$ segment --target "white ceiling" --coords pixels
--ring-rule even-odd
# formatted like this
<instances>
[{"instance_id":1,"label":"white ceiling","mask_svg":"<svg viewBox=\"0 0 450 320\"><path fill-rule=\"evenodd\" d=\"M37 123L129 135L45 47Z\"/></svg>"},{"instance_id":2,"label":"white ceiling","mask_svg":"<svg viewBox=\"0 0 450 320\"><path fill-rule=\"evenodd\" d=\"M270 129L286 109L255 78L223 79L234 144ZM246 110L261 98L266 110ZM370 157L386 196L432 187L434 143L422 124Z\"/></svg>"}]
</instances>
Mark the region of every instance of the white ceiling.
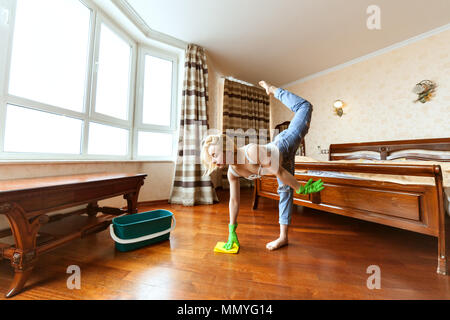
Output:
<instances>
[{"instance_id":1,"label":"white ceiling","mask_svg":"<svg viewBox=\"0 0 450 320\"><path fill-rule=\"evenodd\" d=\"M282 85L373 52L450 23L450 0L126 0L147 24L152 29L190 43L195 43L205 48L215 66L230 76L254 83L261 79L265 79L277 85ZM381 30L369 30L365 24L370 15L366 13L368 5L377 4L381 10Z\"/></svg>"}]
</instances>

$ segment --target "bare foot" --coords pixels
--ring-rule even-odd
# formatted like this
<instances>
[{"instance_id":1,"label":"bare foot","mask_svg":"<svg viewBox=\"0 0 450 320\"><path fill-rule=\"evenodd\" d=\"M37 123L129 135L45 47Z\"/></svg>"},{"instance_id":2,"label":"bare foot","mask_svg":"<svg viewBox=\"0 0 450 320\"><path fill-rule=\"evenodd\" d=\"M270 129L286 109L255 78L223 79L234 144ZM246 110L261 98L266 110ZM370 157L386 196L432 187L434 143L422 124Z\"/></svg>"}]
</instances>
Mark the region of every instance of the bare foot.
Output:
<instances>
[{"instance_id":1,"label":"bare foot","mask_svg":"<svg viewBox=\"0 0 450 320\"><path fill-rule=\"evenodd\" d=\"M266 248L269 250L275 250L280 248L288 244L288 239L286 238L281 238L281 237L273 241L266 244Z\"/></svg>"},{"instance_id":2,"label":"bare foot","mask_svg":"<svg viewBox=\"0 0 450 320\"><path fill-rule=\"evenodd\" d=\"M265 89L267 94L270 95L270 94L274 94L274 93L276 89L275 87L269 84L265 81L261 81L260 80L259 85Z\"/></svg>"}]
</instances>

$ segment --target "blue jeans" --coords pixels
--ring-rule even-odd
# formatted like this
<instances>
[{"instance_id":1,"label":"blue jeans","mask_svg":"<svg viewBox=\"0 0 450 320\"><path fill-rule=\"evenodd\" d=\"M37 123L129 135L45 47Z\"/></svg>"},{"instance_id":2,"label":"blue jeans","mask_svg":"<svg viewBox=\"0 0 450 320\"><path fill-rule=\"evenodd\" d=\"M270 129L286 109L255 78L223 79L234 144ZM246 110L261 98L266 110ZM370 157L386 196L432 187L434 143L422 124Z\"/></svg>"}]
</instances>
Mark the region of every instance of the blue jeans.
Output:
<instances>
[{"instance_id":1,"label":"blue jeans","mask_svg":"<svg viewBox=\"0 0 450 320\"><path fill-rule=\"evenodd\" d=\"M279 88L275 93L275 97L279 100L295 113L293 118L290 123L289 127L276 136L275 140L271 143L277 147L282 158L282 167L294 176L295 169L295 154L300 145L301 141L308 131L310 123L312 111L312 105L306 100L286 90ZM278 187L277 191L280 197L279 206L279 223L285 225L289 225L291 221L291 215L293 204L293 189L289 186L284 184L278 179Z\"/></svg>"}]
</instances>

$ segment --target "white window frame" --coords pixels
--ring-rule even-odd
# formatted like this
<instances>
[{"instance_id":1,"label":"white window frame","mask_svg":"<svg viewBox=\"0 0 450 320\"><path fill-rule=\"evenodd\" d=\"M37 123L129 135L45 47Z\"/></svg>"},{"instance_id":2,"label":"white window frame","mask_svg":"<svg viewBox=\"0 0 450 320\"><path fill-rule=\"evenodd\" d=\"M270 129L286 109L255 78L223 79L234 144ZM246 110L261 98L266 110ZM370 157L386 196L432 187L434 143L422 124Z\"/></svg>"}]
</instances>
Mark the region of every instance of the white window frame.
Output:
<instances>
[{"instance_id":1,"label":"white window frame","mask_svg":"<svg viewBox=\"0 0 450 320\"><path fill-rule=\"evenodd\" d=\"M0 150L0 155L4 155L4 143L5 131L6 117L6 109L8 101L7 96L9 80L10 66L12 48L13 38L13 33L15 22L16 1L12 0L5 0L0 3L0 9L7 14L8 20L5 25L0 26L0 38L6 36L6 48L3 48L4 52L0 53L0 70L4 70L3 77L0 77Z\"/></svg>"},{"instance_id":2,"label":"white window frame","mask_svg":"<svg viewBox=\"0 0 450 320\"><path fill-rule=\"evenodd\" d=\"M170 52L144 45L138 45L138 68L137 73L136 102L135 120L134 125L133 136L135 137L133 147L133 158L143 160L153 160L157 161L168 160L174 161L178 144L178 99L179 93L178 89L179 83L179 54ZM172 90L171 107L170 126L165 126L146 124L143 121L143 101L144 89L145 67L145 56L148 55L167 60L172 61ZM166 133L172 135L172 156L138 156L138 139L140 131L158 133Z\"/></svg>"},{"instance_id":3,"label":"white window frame","mask_svg":"<svg viewBox=\"0 0 450 320\"><path fill-rule=\"evenodd\" d=\"M40 102L9 94L9 84L13 45L15 19L17 6L15 1L10 1L10 29L8 43L8 51L5 62L5 74L2 95L4 98L0 107L0 124L6 124L6 109L8 104L20 107L23 107L35 110L69 117L82 120L85 125L88 120L87 105L88 107L88 82L90 85L90 76L92 49L94 26L96 15L95 8L89 5L84 0L79 0L81 4L85 6L90 12L90 27L87 64L88 69L86 73L83 111L79 112ZM13 152L4 152L5 126L1 125L0 136L0 159L8 159L17 160L28 159L32 160L39 159L84 159L86 156L82 153L83 149L84 136L82 130L82 141L80 144L80 150L81 154L78 155L58 153L45 153Z\"/></svg>"},{"instance_id":4,"label":"white window frame","mask_svg":"<svg viewBox=\"0 0 450 320\"><path fill-rule=\"evenodd\" d=\"M6 9L8 17L7 25L0 25L0 37L7 40L6 48L0 48L0 69L4 70L3 77L0 73L0 160L22 161L27 160L33 161L38 160L110 160L125 161L129 160L148 161L175 161L178 144L180 100L183 80L180 76L184 69L184 55L179 48L172 50L164 44L159 48L159 41L141 43L138 37L133 36L111 19L107 17L99 7L91 0L77 0L90 11L90 26L88 48L83 111L79 112L8 94L14 34L14 28L16 12L16 0L1 0L0 9ZM4 152L4 143L7 105L11 105L78 119L83 121L82 135L80 145L80 154L34 153L26 152L22 153ZM100 28L101 22L130 44L132 56L130 63L129 111L128 120L121 119L95 112L95 105L97 74L95 61L98 61ZM173 65L172 74L172 98L170 126L163 126L144 124L142 118L143 89L145 54L172 61ZM89 122L93 122L124 129L129 130L128 152L126 156L101 155L88 155ZM172 156L160 156L150 157L138 156L138 135L140 131L144 132L165 133L172 135Z\"/></svg>"},{"instance_id":5,"label":"white window frame","mask_svg":"<svg viewBox=\"0 0 450 320\"><path fill-rule=\"evenodd\" d=\"M85 129L84 127L85 136L83 140L83 153L88 158L98 158L98 157L110 159L132 159L133 131L134 103L137 53L137 43L123 31L104 15L97 11L96 15L94 32L95 31L93 47L93 59L89 59L92 63L90 70L90 100L88 105L89 109L89 120L85 122ZM128 101L128 119L124 120L100 113L95 111L97 79L100 47L101 29L102 23L109 28L118 36L130 45L130 52L131 54L130 65ZM96 155L88 155L89 123L90 121L97 123L114 127L125 129L129 131L128 143L126 156Z\"/></svg>"},{"instance_id":6,"label":"white window frame","mask_svg":"<svg viewBox=\"0 0 450 320\"><path fill-rule=\"evenodd\" d=\"M96 5L87 0L77 0L90 11L90 23L89 40L87 56L87 68L85 81L84 108L82 112L75 111L27 99L9 94L9 85L14 33L14 26L16 11L16 1L9 0L6 8L9 16L7 54L0 62L0 66L4 66L4 76L0 81L1 98L0 103L0 160L107 160L129 160L133 158L132 154L134 133L133 127L134 117L134 104L137 52L137 42L112 21L102 14ZM4 147L6 112L7 105L12 105L69 117L83 121L82 135L80 145L80 154L47 153L11 152L4 152ZM96 73L94 61L98 61L100 28L101 22L130 44L131 49L130 70L129 103L128 120L119 119L95 112L95 107L92 102L95 98ZM87 154L88 148L89 126L90 121L110 126L129 130L128 151L125 156L101 155L91 155Z\"/></svg>"}]
</instances>

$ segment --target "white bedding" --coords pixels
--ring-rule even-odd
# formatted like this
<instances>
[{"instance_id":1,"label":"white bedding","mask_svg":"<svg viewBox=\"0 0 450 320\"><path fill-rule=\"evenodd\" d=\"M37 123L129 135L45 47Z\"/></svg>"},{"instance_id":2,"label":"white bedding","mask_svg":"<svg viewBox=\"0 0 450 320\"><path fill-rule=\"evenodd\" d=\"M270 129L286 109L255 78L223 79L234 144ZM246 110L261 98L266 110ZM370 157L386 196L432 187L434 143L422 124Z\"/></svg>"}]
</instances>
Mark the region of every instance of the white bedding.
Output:
<instances>
[{"instance_id":1,"label":"white bedding","mask_svg":"<svg viewBox=\"0 0 450 320\"><path fill-rule=\"evenodd\" d=\"M307 170L307 175L316 176L321 177L319 176L326 177L332 177L341 178L356 179L363 180L363 178L351 175L352 174L343 173L339 172L325 171Z\"/></svg>"}]
</instances>

